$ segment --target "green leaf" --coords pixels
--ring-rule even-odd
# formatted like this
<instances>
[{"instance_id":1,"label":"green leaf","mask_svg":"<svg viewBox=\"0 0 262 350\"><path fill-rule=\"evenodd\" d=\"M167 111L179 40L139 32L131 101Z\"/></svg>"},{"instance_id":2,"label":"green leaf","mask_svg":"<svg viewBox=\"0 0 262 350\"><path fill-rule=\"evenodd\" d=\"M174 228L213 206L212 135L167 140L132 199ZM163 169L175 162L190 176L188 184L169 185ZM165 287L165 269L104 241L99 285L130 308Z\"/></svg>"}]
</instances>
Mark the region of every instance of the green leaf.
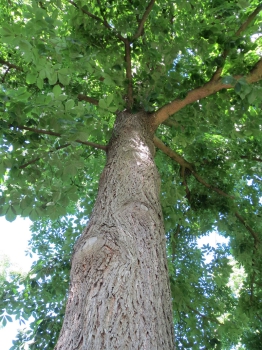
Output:
<instances>
[{"instance_id":1,"label":"green leaf","mask_svg":"<svg viewBox=\"0 0 262 350\"><path fill-rule=\"evenodd\" d=\"M99 99L99 102L98 106L101 108L106 109L107 108L107 104L105 99L101 99L100 101Z\"/></svg>"},{"instance_id":2,"label":"green leaf","mask_svg":"<svg viewBox=\"0 0 262 350\"><path fill-rule=\"evenodd\" d=\"M61 196L61 192L59 191L57 191L53 193L53 201L56 202L60 200Z\"/></svg>"},{"instance_id":3,"label":"green leaf","mask_svg":"<svg viewBox=\"0 0 262 350\"><path fill-rule=\"evenodd\" d=\"M8 322L13 322L13 320L11 316L7 315L5 315L5 319L6 318Z\"/></svg>"},{"instance_id":4,"label":"green leaf","mask_svg":"<svg viewBox=\"0 0 262 350\"><path fill-rule=\"evenodd\" d=\"M234 85L236 81L234 77L230 76L226 76L222 78L222 80L223 84Z\"/></svg>"},{"instance_id":5,"label":"green leaf","mask_svg":"<svg viewBox=\"0 0 262 350\"><path fill-rule=\"evenodd\" d=\"M37 86L41 91L43 88L43 79L39 77L37 79Z\"/></svg>"},{"instance_id":6,"label":"green leaf","mask_svg":"<svg viewBox=\"0 0 262 350\"><path fill-rule=\"evenodd\" d=\"M56 99L59 95L60 95L62 91L61 87L57 84L57 86L56 84L53 88L53 92Z\"/></svg>"},{"instance_id":7,"label":"green leaf","mask_svg":"<svg viewBox=\"0 0 262 350\"><path fill-rule=\"evenodd\" d=\"M74 100L70 99L71 100L66 101L65 106L65 110L67 111L73 108L75 103L74 104Z\"/></svg>"},{"instance_id":8,"label":"green leaf","mask_svg":"<svg viewBox=\"0 0 262 350\"><path fill-rule=\"evenodd\" d=\"M53 85L57 83L57 72L50 68L51 69L46 69L46 74L50 85Z\"/></svg>"},{"instance_id":9,"label":"green leaf","mask_svg":"<svg viewBox=\"0 0 262 350\"><path fill-rule=\"evenodd\" d=\"M30 213L29 216L30 220L35 221L39 219L39 214L37 210L37 209L34 208Z\"/></svg>"},{"instance_id":10,"label":"green leaf","mask_svg":"<svg viewBox=\"0 0 262 350\"><path fill-rule=\"evenodd\" d=\"M36 83L37 77L37 73L27 73L26 80L27 84L32 84Z\"/></svg>"},{"instance_id":11,"label":"green leaf","mask_svg":"<svg viewBox=\"0 0 262 350\"><path fill-rule=\"evenodd\" d=\"M13 206L9 206L9 207L6 213L5 217L7 221L12 222L16 219L16 214L14 209Z\"/></svg>"}]
</instances>

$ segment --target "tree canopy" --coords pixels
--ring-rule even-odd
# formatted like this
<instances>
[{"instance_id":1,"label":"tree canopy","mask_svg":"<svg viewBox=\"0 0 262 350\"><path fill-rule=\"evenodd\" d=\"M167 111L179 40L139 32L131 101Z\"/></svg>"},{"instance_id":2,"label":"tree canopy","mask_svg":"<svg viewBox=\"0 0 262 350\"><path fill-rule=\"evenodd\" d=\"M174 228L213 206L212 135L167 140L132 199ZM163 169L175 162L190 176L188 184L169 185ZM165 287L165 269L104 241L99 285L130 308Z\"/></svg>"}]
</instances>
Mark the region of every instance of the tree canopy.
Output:
<instances>
[{"instance_id":1,"label":"tree canopy","mask_svg":"<svg viewBox=\"0 0 262 350\"><path fill-rule=\"evenodd\" d=\"M116 113L125 109L133 113L143 110L155 115L155 130L156 161L161 177L161 200L165 221L168 260L173 301L174 324L178 349L261 349L262 339L262 219L262 138L261 134L262 122L262 50L261 3L257 0L236 0L184 1L93 0L88 2L81 0L25 0L1 1L0 56L1 69L0 135L1 145L0 174L0 213L9 221L15 220L16 216L29 217L33 222L32 229L31 250L39 256L28 275L6 280L4 293L1 281L0 320L10 320L12 314L23 323L31 316L29 328L19 334L12 349L24 349L26 340L30 342L30 349L53 349L62 323L67 292L72 248L91 212L97 191L99 177L105 162L107 144L111 135ZM215 230L228 239L228 244L199 247L196 239ZM205 262L206 253L214 254L210 263Z\"/></svg>"}]
</instances>

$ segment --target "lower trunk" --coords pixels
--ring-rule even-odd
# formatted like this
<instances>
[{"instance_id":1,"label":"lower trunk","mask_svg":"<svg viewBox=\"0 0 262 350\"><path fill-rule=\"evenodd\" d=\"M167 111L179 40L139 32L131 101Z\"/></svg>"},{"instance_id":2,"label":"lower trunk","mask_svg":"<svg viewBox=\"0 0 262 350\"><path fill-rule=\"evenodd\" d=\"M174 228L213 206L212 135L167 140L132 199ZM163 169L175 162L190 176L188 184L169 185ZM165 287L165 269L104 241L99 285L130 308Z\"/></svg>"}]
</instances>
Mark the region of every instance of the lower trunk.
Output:
<instances>
[{"instance_id":1,"label":"lower trunk","mask_svg":"<svg viewBox=\"0 0 262 350\"><path fill-rule=\"evenodd\" d=\"M87 227L75 245L72 261L70 288L65 317L56 350L96 350L105 349L110 350L149 349L174 350L174 344L171 300L166 260L164 227L159 199L159 176L153 159L154 147L149 126L149 117L144 113L133 115L124 112L117 117L113 135L109 145L106 166L101 176L98 195L94 209Z\"/></svg>"}]
</instances>

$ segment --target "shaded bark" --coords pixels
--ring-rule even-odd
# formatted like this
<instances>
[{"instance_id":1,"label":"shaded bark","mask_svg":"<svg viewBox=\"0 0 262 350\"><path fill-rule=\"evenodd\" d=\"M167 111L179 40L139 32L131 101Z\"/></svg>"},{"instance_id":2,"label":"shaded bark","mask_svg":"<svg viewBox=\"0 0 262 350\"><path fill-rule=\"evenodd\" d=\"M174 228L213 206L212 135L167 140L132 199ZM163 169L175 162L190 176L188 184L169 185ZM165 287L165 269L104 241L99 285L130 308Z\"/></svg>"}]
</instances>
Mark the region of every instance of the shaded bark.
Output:
<instances>
[{"instance_id":1,"label":"shaded bark","mask_svg":"<svg viewBox=\"0 0 262 350\"><path fill-rule=\"evenodd\" d=\"M76 243L72 259L71 281L64 323L55 350L74 350L127 349L174 350L174 342L171 300L166 259L164 226L159 198L160 182L158 173L153 159L154 155L153 134L150 129L149 117L144 113L133 115L122 112L117 118L112 138L108 147L106 166L101 176L96 203L88 225Z\"/></svg>"}]
</instances>

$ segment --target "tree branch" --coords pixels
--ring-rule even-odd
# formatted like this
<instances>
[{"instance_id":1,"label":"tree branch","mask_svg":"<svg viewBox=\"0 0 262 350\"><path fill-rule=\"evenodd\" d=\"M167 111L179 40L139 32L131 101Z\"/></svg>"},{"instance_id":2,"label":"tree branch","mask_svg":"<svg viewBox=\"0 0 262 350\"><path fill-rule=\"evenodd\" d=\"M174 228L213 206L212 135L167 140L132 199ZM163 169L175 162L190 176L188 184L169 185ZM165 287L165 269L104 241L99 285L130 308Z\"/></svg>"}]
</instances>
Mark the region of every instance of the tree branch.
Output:
<instances>
[{"instance_id":1,"label":"tree branch","mask_svg":"<svg viewBox=\"0 0 262 350\"><path fill-rule=\"evenodd\" d=\"M44 134L53 136L62 137L63 135L59 133L47 130L45 130L33 128L22 126L16 126L10 125L10 127L12 127L17 128L21 130L25 130L40 134ZM100 149L105 151L107 150L107 146L98 144L91 142L87 141L83 141L78 139L73 141L84 145L90 146L94 148Z\"/></svg>"},{"instance_id":2,"label":"tree branch","mask_svg":"<svg viewBox=\"0 0 262 350\"><path fill-rule=\"evenodd\" d=\"M156 0L151 0L147 7L145 12L142 18L139 22L139 25L137 31L131 39L130 41L132 42L139 38L142 34L143 33L144 25L154 5L155 1Z\"/></svg>"},{"instance_id":3,"label":"tree branch","mask_svg":"<svg viewBox=\"0 0 262 350\"><path fill-rule=\"evenodd\" d=\"M131 50L130 43L126 38L125 43L125 52L126 70L126 78L128 82L127 101L127 108L130 112L131 111L133 104L133 94L132 77L132 73L131 54Z\"/></svg>"},{"instance_id":4,"label":"tree branch","mask_svg":"<svg viewBox=\"0 0 262 350\"><path fill-rule=\"evenodd\" d=\"M235 35L238 36L245 30L254 19L257 15L262 9L262 4L258 5L256 9L250 14L246 21L242 24L238 30Z\"/></svg>"},{"instance_id":5,"label":"tree branch","mask_svg":"<svg viewBox=\"0 0 262 350\"><path fill-rule=\"evenodd\" d=\"M19 165L19 169L23 169L32 164L36 162L42 158L38 157L34 159L20 166ZM46 152L48 153L52 153L56 151L67 147L71 145L71 144L68 143L68 144L63 145L58 147L54 150L50 150Z\"/></svg>"},{"instance_id":6,"label":"tree branch","mask_svg":"<svg viewBox=\"0 0 262 350\"><path fill-rule=\"evenodd\" d=\"M241 159L247 159L253 161L262 162L262 159L260 158L252 157L244 156L240 156Z\"/></svg>"},{"instance_id":7,"label":"tree branch","mask_svg":"<svg viewBox=\"0 0 262 350\"><path fill-rule=\"evenodd\" d=\"M87 95L82 94L78 94L78 100L81 101L85 101L90 103L94 105L98 105L98 103L99 101L94 98L86 96Z\"/></svg>"},{"instance_id":8,"label":"tree branch","mask_svg":"<svg viewBox=\"0 0 262 350\"><path fill-rule=\"evenodd\" d=\"M183 130L184 128L183 126L179 124L176 120L168 119L162 123L170 127L180 128L179 127Z\"/></svg>"},{"instance_id":9,"label":"tree branch","mask_svg":"<svg viewBox=\"0 0 262 350\"><path fill-rule=\"evenodd\" d=\"M262 4L261 4L257 6L257 7L248 17L246 21L241 25L235 34L235 36L240 36L241 33L246 29L256 16L262 9ZM217 69L213 76L211 80L214 81L219 79L221 75L223 68L224 67L217 67ZM221 56L223 59L224 61L230 51L231 50L224 50Z\"/></svg>"},{"instance_id":10,"label":"tree branch","mask_svg":"<svg viewBox=\"0 0 262 350\"><path fill-rule=\"evenodd\" d=\"M204 318L213 322L220 324L223 324L221 323L216 319L211 318L203 314L202 314L197 310L193 308L188 305L187 304L187 308L203 318Z\"/></svg>"},{"instance_id":11,"label":"tree branch","mask_svg":"<svg viewBox=\"0 0 262 350\"><path fill-rule=\"evenodd\" d=\"M2 78L1 82L4 83L5 81L5 79L10 69L10 67L8 67L2 77Z\"/></svg>"},{"instance_id":12,"label":"tree branch","mask_svg":"<svg viewBox=\"0 0 262 350\"><path fill-rule=\"evenodd\" d=\"M113 33L122 41L126 40L125 39L121 34L115 31L113 27L111 27L107 21L104 18L102 19L99 17L82 8L79 7L74 1L70 0L68 0L68 2L78 9L82 11L85 14L92 18L101 23L108 29Z\"/></svg>"},{"instance_id":13,"label":"tree branch","mask_svg":"<svg viewBox=\"0 0 262 350\"><path fill-rule=\"evenodd\" d=\"M260 243L260 240L257 233L249 226L241 215L237 212L235 212L235 215L238 219L246 228L250 233L254 239L255 246L257 249L257 244Z\"/></svg>"},{"instance_id":14,"label":"tree branch","mask_svg":"<svg viewBox=\"0 0 262 350\"><path fill-rule=\"evenodd\" d=\"M189 104L202 99L215 93L223 89L230 89L235 86L231 84L226 84L222 82L222 79L220 79L216 81L211 80L201 87L195 89L188 92L187 96L182 100L178 99L171 102L167 104L162 107L152 115L152 123L154 128L156 128L173 114L177 112ZM256 64L249 74L246 78L246 82L250 84L258 81L262 79L262 57ZM236 81L244 77L239 75L237 76L233 76Z\"/></svg>"},{"instance_id":15,"label":"tree branch","mask_svg":"<svg viewBox=\"0 0 262 350\"><path fill-rule=\"evenodd\" d=\"M164 145L164 143L155 136L153 140L155 145L171 158L181 165L183 167L189 169L192 174L196 179L199 183L203 184L206 187L212 190L225 197L229 198L234 199L234 196L229 195L221 190L212 186L203 180L196 172L194 168L194 165L188 162L182 157L168 147Z\"/></svg>"},{"instance_id":16,"label":"tree branch","mask_svg":"<svg viewBox=\"0 0 262 350\"><path fill-rule=\"evenodd\" d=\"M174 263L176 251L176 244L175 240L176 240L180 232L181 226L182 225L178 224L176 230L176 231L173 235L172 239L171 240L171 244L172 258L172 262Z\"/></svg>"},{"instance_id":17,"label":"tree branch","mask_svg":"<svg viewBox=\"0 0 262 350\"><path fill-rule=\"evenodd\" d=\"M14 64L8 62L2 59L0 59L0 63L6 66L10 69L13 69L11 68L21 71L22 71L24 70L20 67Z\"/></svg>"},{"instance_id":18,"label":"tree branch","mask_svg":"<svg viewBox=\"0 0 262 350\"><path fill-rule=\"evenodd\" d=\"M175 152L168 147L164 145L164 143L155 136L153 140L155 145L171 158L181 165L185 170L185 168L189 169L198 182L202 184L206 187L214 191L223 196L228 198L235 199L234 196L229 195L221 190L212 186L204 181L196 172L194 169L194 165L188 162L183 158ZM238 219L246 228L251 234L254 239L255 248L257 249L257 247L260 242L260 240L258 234L247 224L242 216L237 212L235 212L235 215Z\"/></svg>"}]
</instances>

